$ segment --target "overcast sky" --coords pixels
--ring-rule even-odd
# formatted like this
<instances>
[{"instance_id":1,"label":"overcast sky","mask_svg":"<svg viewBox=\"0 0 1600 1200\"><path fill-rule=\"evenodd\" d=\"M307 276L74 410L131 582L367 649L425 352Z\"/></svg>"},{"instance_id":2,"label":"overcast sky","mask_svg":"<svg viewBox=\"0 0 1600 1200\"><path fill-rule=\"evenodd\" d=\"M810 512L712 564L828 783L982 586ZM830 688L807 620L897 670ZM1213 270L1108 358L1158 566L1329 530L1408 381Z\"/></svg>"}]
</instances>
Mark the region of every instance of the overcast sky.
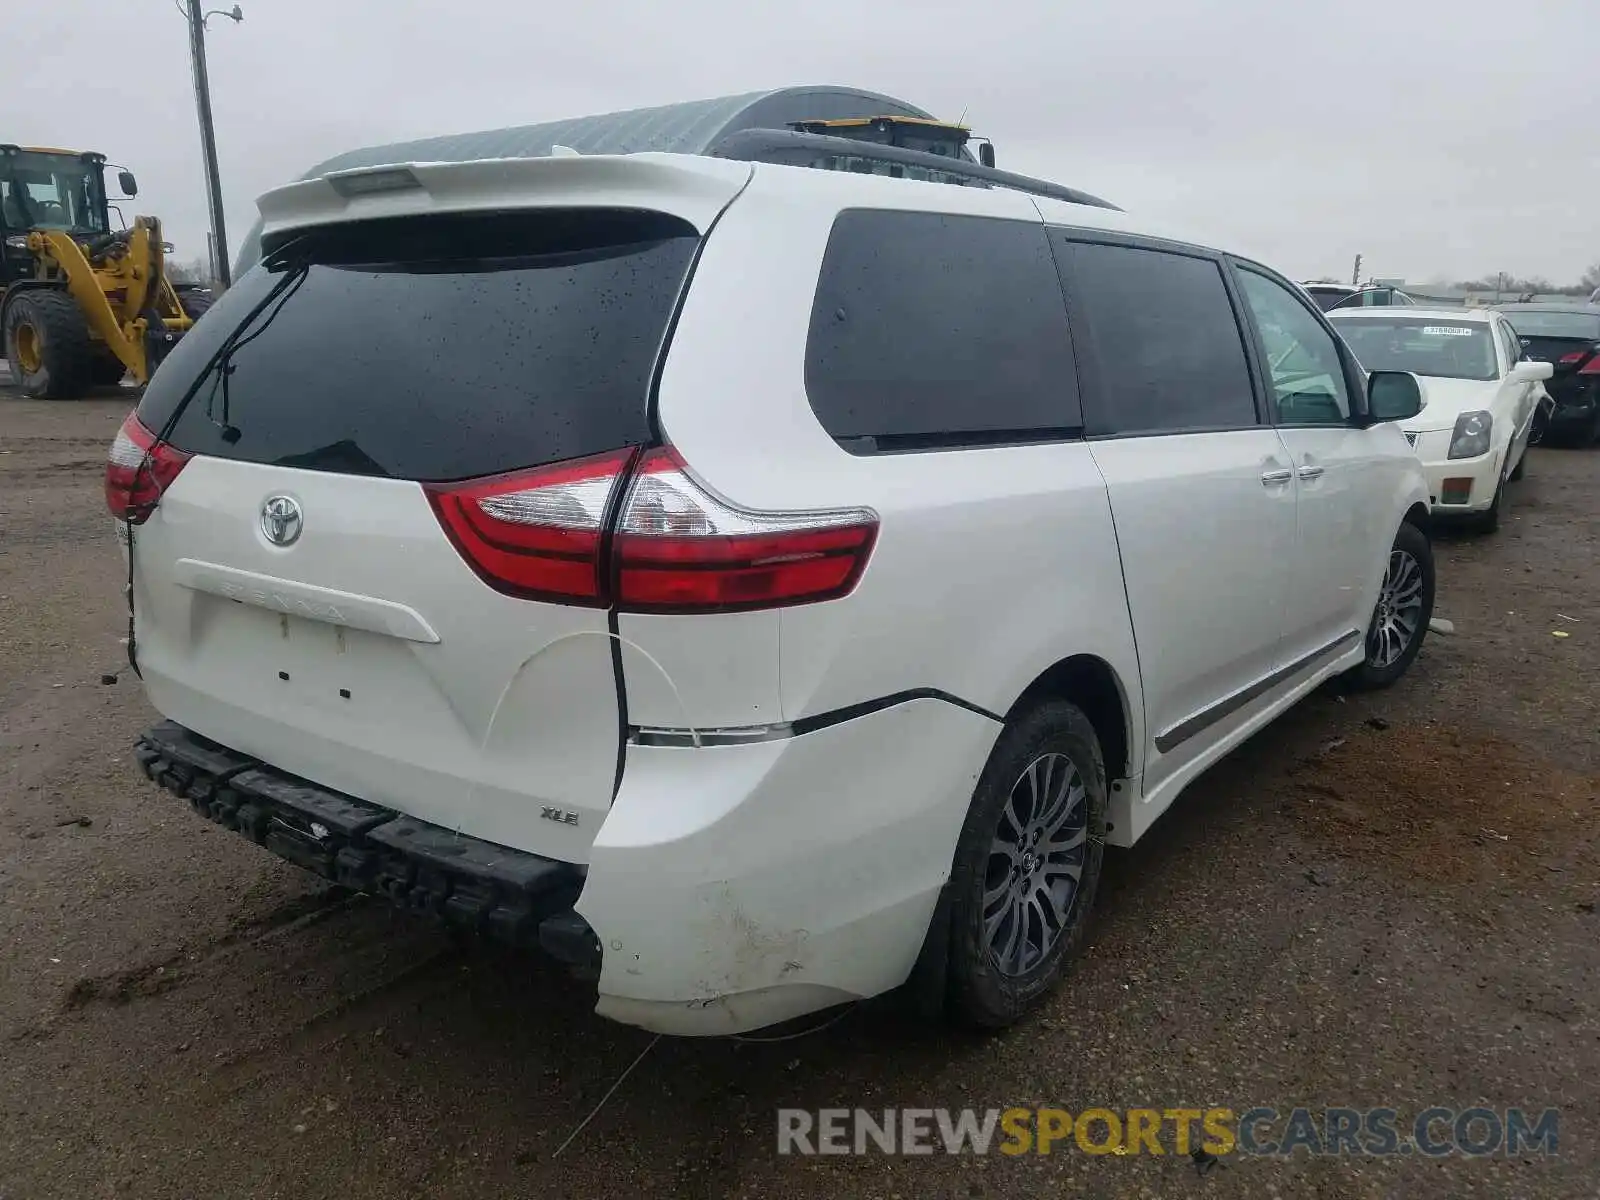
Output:
<instances>
[{"instance_id":1,"label":"overcast sky","mask_svg":"<svg viewBox=\"0 0 1600 1200\"><path fill-rule=\"evenodd\" d=\"M1001 165L1085 188L1134 211L1201 229L1298 277L1348 276L1355 253L1365 255L1365 274L1427 280L1509 271L1571 281L1600 256L1600 164L1595 119L1600 100L1594 0L982 0L812 0L788 6L697 0L535 4L522 0L244 0L244 24L213 18L207 43L231 253L254 218L254 197L335 153L358 146L789 85L839 83L889 93L994 138ZM184 24L172 0L47 0L11 29L0 106L0 140L98 150L138 174L141 197L125 210L160 214L182 260L205 254L204 186Z\"/></svg>"}]
</instances>

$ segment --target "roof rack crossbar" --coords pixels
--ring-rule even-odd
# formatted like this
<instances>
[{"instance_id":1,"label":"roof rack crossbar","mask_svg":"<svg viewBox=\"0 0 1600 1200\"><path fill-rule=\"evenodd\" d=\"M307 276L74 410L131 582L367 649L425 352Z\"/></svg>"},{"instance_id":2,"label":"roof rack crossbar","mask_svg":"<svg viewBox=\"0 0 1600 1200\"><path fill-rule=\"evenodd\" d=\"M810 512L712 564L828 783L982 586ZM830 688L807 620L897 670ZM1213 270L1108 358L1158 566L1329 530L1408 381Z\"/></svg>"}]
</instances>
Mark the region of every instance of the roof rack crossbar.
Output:
<instances>
[{"instance_id":1,"label":"roof rack crossbar","mask_svg":"<svg viewBox=\"0 0 1600 1200\"><path fill-rule=\"evenodd\" d=\"M707 156L734 160L816 168L820 159L853 159L863 163L915 168L931 172L933 180L962 186L996 187L1114 211L1122 211L1118 206L1080 190L980 165L972 161L854 139L776 129L748 129L732 133L706 149Z\"/></svg>"}]
</instances>

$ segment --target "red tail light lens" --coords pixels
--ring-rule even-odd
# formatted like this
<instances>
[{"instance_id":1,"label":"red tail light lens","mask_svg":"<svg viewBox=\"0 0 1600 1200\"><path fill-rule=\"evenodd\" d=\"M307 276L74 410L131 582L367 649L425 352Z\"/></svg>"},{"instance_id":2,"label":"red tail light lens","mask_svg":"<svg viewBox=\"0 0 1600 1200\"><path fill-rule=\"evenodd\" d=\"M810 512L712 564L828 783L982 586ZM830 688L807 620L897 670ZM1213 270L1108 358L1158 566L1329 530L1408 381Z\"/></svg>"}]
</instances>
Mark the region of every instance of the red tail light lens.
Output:
<instances>
[{"instance_id":1,"label":"red tail light lens","mask_svg":"<svg viewBox=\"0 0 1600 1200\"><path fill-rule=\"evenodd\" d=\"M190 459L189 455L160 441L138 420L136 413L130 413L119 430L108 454L104 486L108 509L117 520L135 524L143 524L154 511L162 496Z\"/></svg>"},{"instance_id":2,"label":"red tail light lens","mask_svg":"<svg viewBox=\"0 0 1600 1200\"><path fill-rule=\"evenodd\" d=\"M1600 345L1595 346L1589 353L1588 361L1579 369L1578 374L1583 375L1600 375ZM1583 354L1579 354L1577 358L1582 358Z\"/></svg>"},{"instance_id":3,"label":"red tail light lens","mask_svg":"<svg viewBox=\"0 0 1600 1200\"><path fill-rule=\"evenodd\" d=\"M608 602L601 557L606 515L611 496L635 451L626 450L457 485L423 485L435 513L463 558L490 586L509 595L586 606L603 606Z\"/></svg>"},{"instance_id":4,"label":"red tail light lens","mask_svg":"<svg viewBox=\"0 0 1600 1200\"><path fill-rule=\"evenodd\" d=\"M744 510L714 495L690 475L682 459L670 447L647 451L629 471L636 450L631 449L463 484L423 485L436 515L463 558L492 588L515 597L594 607L617 606L628 611L682 614L739 611L820 601L848 594L863 572L877 533L877 515L862 509L773 513ZM608 540L607 518L624 479L627 490Z\"/></svg>"},{"instance_id":5,"label":"red tail light lens","mask_svg":"<svg viewBox=\"0 0 1600 1200\"><path fill-rule=\"evenodd\" d=\"M679 613L739 611L821 601L845 595L855 586L868 560L877 532L877 515L864 509L775 513L746 511L718 498L696 481L674 449L667 447L649 451L637 465L618 522L613 551L618 605L626 610Z\"/></svg>"}]
</instances>

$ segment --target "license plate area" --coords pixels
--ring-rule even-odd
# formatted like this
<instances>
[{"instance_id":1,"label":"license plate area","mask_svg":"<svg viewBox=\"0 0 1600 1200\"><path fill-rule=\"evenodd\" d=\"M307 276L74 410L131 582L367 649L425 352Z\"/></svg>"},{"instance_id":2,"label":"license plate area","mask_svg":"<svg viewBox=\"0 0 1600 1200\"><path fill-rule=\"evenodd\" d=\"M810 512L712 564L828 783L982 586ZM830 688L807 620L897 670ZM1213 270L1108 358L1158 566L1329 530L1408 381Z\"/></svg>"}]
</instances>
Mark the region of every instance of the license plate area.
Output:
<instances>
[{"instance_id":1,"label":"license plate area","mask_svg":"<svg viewBox=\"0 0 1600 1200\"><path fill-rule=\"evenodd\" d=\"M386 661L405 651L395 639L357 629L264 609L220 597L198 594L195 625L198 653L211 672L227 676L226 693L241 688L257 688L278 702L323 710L348 709L372 702L398 664Z\"/></svg>"}]
</instances>

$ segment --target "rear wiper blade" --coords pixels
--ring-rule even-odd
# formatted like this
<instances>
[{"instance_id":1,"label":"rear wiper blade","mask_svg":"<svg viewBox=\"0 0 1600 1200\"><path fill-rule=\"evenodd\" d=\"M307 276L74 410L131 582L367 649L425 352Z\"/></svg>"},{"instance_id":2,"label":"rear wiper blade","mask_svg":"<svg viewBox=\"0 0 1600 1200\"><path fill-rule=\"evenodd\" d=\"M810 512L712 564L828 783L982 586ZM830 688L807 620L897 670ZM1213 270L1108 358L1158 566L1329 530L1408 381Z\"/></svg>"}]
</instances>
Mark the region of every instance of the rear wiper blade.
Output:
<instances>
[{"instance_id":1,"label":"rear wiper blade","mask_svg":"<svg viewBox=\"0 0 1600 1200\"><path fill-rule=\"evenodd\" d=\"M225 440L236 441L240 432L228 424L227 381L232 369L231 359L238 349L259 335L275 318L289 298L304 280L312 264L309 259L301 259L285 269L284 273L223 340L185 391L157 435L159 441L167 440L189 405L209 381L206 398L208 418L223 426ZM218 423L213 408L219 386L222 392L223 404L222 420ZM284 262L287 246L273 258L278 262ZM263 313L267 316L257 324Z\"/></svg>"},{"instance_id":2,"label":"rear wiper blade","mask_svg":"<svg viewBox=\"0 0 1600 1200\"><path fill-rule=\"evenodd\" d=\"M231 423L230 382L234 368L232 360L237 351L261 335L278 315L309 273L310 263L303 261L286 272L285 279L276 284L269 295L274 304L252 328L251 322L259 309L253 311L252 317L233 331L220 348L210 372L212 382L207 397L207 418L220 428L223 440L230 444L238 441L241 431ZM219 419L214 408L219 386L221 394L221 414Z\"/></svg>"}]
</instances>

